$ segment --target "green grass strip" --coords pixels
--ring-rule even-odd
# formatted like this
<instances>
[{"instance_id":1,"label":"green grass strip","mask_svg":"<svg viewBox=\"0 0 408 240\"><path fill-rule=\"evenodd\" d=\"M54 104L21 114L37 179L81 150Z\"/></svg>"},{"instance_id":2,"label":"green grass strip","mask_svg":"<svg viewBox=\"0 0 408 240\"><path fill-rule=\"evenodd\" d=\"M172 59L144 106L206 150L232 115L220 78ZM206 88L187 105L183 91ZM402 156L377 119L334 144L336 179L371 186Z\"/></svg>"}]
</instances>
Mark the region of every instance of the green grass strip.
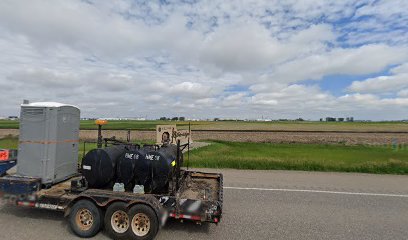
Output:
<instances>
[{"instance_id":1,"label":"green grass strip","mask_svg":"<svg viewBox=\"0 0 408 240\"><path fill-rule=\"evenodd\" d=\"M408 174L408 147L404 146L396 148L389 146L366 146L360 145L356 146L336 145L298 144L247 143L231 142L223 142L219 141L205 147L193 150L190 155L190 161L189 165L193 167L216 168L251 169L264 170L294 170L317 171L358 172L369 173Z\"/></svg>"}]
</instances>

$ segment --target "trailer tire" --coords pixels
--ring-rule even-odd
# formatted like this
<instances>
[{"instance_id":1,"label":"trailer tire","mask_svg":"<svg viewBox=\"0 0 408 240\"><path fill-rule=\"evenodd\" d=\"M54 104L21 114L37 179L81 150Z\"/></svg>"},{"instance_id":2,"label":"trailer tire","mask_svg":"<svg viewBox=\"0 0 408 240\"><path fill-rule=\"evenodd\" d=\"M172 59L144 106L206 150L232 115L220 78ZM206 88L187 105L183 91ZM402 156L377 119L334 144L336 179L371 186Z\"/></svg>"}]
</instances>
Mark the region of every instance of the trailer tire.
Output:
<instances>
[{"instance_id":1,"label":"trailer tire","mask_svg":"<svg viewBox=\"0 0 408 240\"><path fill-rule=\"evenodd\" d=\"M128 239L128 233L127 233L130 227L130 222L127 209L127 204L123 202L115 202L110 205L106 211L104 221L105 229L108 234L112 239L119 240Z\"/></svg>"},{"instance_id":2,"label":"trailer tire","mask_svg":"<svg viewBox=\"0 0 408 240\"><path fill-rule=\"evenodd\" d=\"M129 239L142 240L149 240L154 239L158 232L159 228L159 221L157 216L154 210L150 207L146 205L142 204L135 204L129 211L130 227L128 233Z\"/></svg>"},{"instance_id":3,"label":"trailer tire","mask_svg":"<svg viewBox=\"0 0 408 240\"><path fill-rule=\"evenodd\" d=\"M101 209L97 207L94 203L88 200L80 200L74 204L70 213L69 218L70 225L73 232L78 236L84 238L89 238L95 236L100 230L102 226L102 213Z\"/></svg>"}]
</instances>

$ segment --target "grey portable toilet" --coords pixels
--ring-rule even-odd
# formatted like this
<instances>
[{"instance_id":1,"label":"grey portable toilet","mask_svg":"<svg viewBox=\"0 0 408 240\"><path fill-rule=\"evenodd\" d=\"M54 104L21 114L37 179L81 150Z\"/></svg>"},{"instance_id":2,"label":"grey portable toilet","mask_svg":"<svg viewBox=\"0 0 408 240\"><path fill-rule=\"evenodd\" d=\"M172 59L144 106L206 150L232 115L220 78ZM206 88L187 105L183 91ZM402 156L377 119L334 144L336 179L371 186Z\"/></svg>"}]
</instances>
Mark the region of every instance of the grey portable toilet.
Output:
<instances>
[{"instance_id":1,"label":"grey portable toilet","mask_svg":"<svg viewBox=\"0 0 408 240\"><path fill-rule=\"evenodd\" d=\"M21 105L20 122L19 151L17 165L17 174L25 176L41 178L43 184L53 184L64 180L76 174L77 173L79 136L80 112L79 108L74 106L60 103L50 102L39 102L35 103L25 103Z\"/></svg>"}]
</instances>

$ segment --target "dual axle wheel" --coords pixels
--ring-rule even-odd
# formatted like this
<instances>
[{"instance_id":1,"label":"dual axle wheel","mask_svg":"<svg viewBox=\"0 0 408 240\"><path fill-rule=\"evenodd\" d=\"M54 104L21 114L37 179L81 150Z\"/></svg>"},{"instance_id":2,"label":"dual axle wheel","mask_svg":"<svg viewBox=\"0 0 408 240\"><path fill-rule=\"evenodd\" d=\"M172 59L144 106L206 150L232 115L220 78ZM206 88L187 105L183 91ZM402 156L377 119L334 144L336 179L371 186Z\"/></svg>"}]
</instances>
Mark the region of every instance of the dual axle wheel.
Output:
<instances>
[{"instance_id":1,"label":"dual axle wheel","mask_svg":"<svg viewBox=\"0 0 408 240\"><path fill-rule=\"evenodd\" d=\"M128 209L127 204L122 202L117 202L110 205L107 209L104 218L101 210L90 201L86 200L80 200L74 205L70 215L70 222L72 230L80 237L92 237L96 235L104 225L106 231L112 239L124 240L129 239L135 239L146 240L153 239L157 234L159 227L159 223L156 215L152 208L142 204L138 204Z\"/></svg>"}]
</instances>

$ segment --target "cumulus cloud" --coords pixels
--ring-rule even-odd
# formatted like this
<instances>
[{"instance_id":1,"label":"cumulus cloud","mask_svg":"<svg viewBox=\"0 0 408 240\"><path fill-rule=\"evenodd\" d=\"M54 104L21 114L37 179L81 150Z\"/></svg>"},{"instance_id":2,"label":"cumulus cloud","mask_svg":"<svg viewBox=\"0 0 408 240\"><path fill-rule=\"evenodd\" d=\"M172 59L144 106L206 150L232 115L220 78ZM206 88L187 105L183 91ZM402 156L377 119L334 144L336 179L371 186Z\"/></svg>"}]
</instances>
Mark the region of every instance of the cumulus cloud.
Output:
<instances>
[{"instance_id":1,"label":"cumulus cloud","mask_svg":"<svg viewBox=\"0 0 408 240\"><path fill-rule=\"evenodd\" d=\"M197 118L218 117L256 118L262 115L277 118L289 117L320 118L334 113L366 118L383 119L406 118L408 59L408 20L404 14L406 3L402 1L383 2L370 0L358 1L263 1L230 2L220 1L195 1L190 3L173 1L163 4L153 1L142 3L128 0L114 1L7 1L0 2L0 88L4 90L0 96L0 115L16 115L21 99L68 102L80 106L84 116L142 116L155 117L180 114ZM346 89L326 90L318 83L333 75L353 76L356 80ZM394 67L383 75L375 74ZM361 75L373 76L368 79L360 79ZM390 111L385 117L377 114Z\"/></svg>"},{"instance_id":2,"label":"cumulus cloud","mask_svg":"<svg viewBox=\"0 0 408 240\"><path fill-rule=\"evenodd\" d=\"M393 92L398 91L404 88L408 87L408 64L404 64L390 70L393 75L381 76L367 79L363 81L354 81L348 88L348 90L353 92L370 93L382 93ZM399 95L404 95L403 93L399 93Z\"/></svg>"},{"instance_id":3,"label":"cumulus cloud","mask_svg":"<svg viewBox=\"0 0 408 240\"><path fill-rule=\"evenodd\" d=\"M380 93L389 92L394 90L398 90L402 88L408 87L408 74L401 74L397 76L382 76L374 78L370 78L363 81L354 81L348 89L351 91L358 92L363 92Z\"/></svg>"},{"instance_id":4,"label":"cumulus cloud","mask_svg":"<svg viewBox=\"0 0 408 240\"><path fill-rule=\"evenodd\" d=\"M78 51L83 51L103 57L121 58L136 55L142 55L152 52L159 52L163 50L173 50L178 53L184 52L186 45L193 45L198 35L193 31L187 31L185 24L185 18L176 14L161 25L147 26L141 20L127 20L123 15L112 12L112 9L106 9L96 4L90 4L85 1L76 1L72 2L56 1L46 2L34 0L27 5L26 1L4 1L0 3L0 25L9 32L25 35L31 43L42 49L49 49L62 44Z\"/></svg>"},{"instance_id":5,"label":"cumulus cloud","mask_svg":"<svg viewBox=\"0 0 408 240\"><path fill-rule=\"evenodd\" d=\"M313 25L308 28L294 34L288 39L280 40L272 36L269 30L260 24L253 22L248 23L236 24L233 25L229 24L218 29L206 38L201 49L200 58L201 62L213 68L219 69L220 71L239 72L258 70L267 68L279 63L308 54L318 52L324 50L327 42L336 38L331 26L323 24L321 25Z\"/></svg>"},{"instance_id":6,"label":"cumulus cloud","mask_svg":"<svg viewBox=\"0 0 408 240\"><path fill-rule=\"evenodd\" d=\"M404 89L400 91L399 90L398 95L400 97L404 97L408 98L408 89Z\"/></svg>"},{"instance_id":7,"label":"cumulus cloud","mask_svg":"<svg viewBox=\"0 0 408 240\"><path fill-rule=\"evenodd\" d=\"M22 71L18 71L11 74L8 78L13 84L14 86L19 87L38 87L38 86L49 89L63 89L77 85L79 83L77 78L74 74L70 72L66 73L62 73L58 72L48 69L32 69L23 69Z\"/></svg>"}]
</instances>

